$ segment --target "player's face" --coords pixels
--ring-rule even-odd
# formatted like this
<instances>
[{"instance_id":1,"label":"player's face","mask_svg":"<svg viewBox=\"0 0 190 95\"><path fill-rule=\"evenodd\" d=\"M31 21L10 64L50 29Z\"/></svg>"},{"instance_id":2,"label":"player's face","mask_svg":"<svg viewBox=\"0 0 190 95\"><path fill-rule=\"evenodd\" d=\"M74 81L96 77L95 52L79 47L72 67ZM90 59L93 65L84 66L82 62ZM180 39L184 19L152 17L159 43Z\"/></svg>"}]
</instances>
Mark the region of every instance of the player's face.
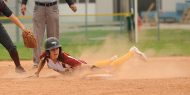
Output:
<instances>
[{"instance_id":1,"label":"player's face","mask_svg":"<svg viewBox=\"0 0 190 95\"><path fill-rule=\"evenodd\" d=\"M51 49L50 52L50 58L53 59L53 60L58 58L59 52L59 48L54 48L56 49Z\"/></svg>"}]
</instances>

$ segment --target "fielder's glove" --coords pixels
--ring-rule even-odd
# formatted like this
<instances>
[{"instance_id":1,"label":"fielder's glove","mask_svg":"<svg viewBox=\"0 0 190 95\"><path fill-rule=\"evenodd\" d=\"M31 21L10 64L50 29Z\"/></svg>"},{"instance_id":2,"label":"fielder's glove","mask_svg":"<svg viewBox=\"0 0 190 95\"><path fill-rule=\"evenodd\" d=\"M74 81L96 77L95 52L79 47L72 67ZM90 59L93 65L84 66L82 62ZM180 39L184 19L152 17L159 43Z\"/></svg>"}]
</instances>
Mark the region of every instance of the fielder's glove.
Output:
<instances>
[{"instance_id":1,"label":"fielder's glove","mask_svg":"<svg viewBox=\"0 0 190 95\"><path fill-rule=\"evenodd\" d=\"M34 36L33 32L32 32L29 30L25 29L22 33L22 35L25 47L30 48L36 48L37 46L37 42L35 37Z\"/></svg>"}]
</instances>

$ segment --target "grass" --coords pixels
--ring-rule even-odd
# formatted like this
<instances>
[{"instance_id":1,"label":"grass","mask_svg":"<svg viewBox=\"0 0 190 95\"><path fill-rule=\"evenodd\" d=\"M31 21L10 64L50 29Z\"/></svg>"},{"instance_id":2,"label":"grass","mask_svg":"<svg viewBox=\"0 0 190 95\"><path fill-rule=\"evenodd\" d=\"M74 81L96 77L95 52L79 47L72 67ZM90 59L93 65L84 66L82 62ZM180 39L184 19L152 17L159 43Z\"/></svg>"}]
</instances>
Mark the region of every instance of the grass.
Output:
<instances>
[{"instance_id":1,"label":"grass","mask_svg":"<svg viewBox=\"0 0 190 95\"><path fill-rule=\"evenodd\" d=\"M96 47L100 46L103 42L103 40L99 39L101 40L94 40L89 38L102 37L104 37L109 35L115 32L111 31L113 32L108 31L110 32L106 31L92 31L88 33L82 32L66 32L62 34L61 35L61 40L62 48L63 48L65 52L69 52L69 53L74 55L76 56L80 54L81 52L82 51L88 48L92 47Z\"/></svg>"},{"instance_id":2,"label":"grass","mask_svg":"<svg viewBox=\"0 0 190 95\"><path fill-rule=\"evenodd\" d=\"M173 30L175 29L168 30L168 29L160 31L160 40L157 40L157 34L156 30L152 29L145 31L139 33L139 42L135 45L137 46L146 53L152 54L154 56L190 56L190 39L189 34L190 36L190 31L188 30ZM91 31L87 33L83 32L66 32L62 33L60 37L60 41L63 47L64 51L69 53L73 55L74 56L78 56L85 50L92 47L99 48L102 46L105 40L104 38L110 35L114 35L116 37L112 39L120 39L120 37L122 37L127 38L123 40L128 40L127 37L127 33L117 33L113 31L106 31L98 30L96 31ZM29 49L25 48L22 42L16 43L16 44L20 57L20 59L25 60L31 60L32 58L32 49ZM9 60L11 59L8 53L2 45L0 45L0 52L1 52L0 56L0 60ZM130 43L131 46L135 43ZM118 37L116 36L119 35Z\"/></svg>"},{"instance_id":3,"label":"grass","mask_svg":"<svg viewBox=\"0 0 190 95\"><path fill-rule=\"evenodd\" d=\"M142 33L141 32L140 41L137 45L146 51L150 50L154 50L154 55L157 56L189 56L190 54L190 39L189 34L190 36L190 31L188 30L177 30L171 29L161 30L160 33L160 40L157 40L157 34L156 30L150 29L152 30L147 30L146 32Z\"/></svg>"},{"instance_id":4,"label":"grass","mask_svg":"<svg viewBox=\"0 0 190 95\"><path fill-rule=\"evenodd\" d=\"M113 33L113 30L112 32L104 31L92 31L88 33L82 32L65 32L61 34L60 39L61 44L64 51L68 53L74 55L72 56L76 56L80 55L81 52L86 49L92 47L96 47L98 48L103 42L103 40L92 40L87 38L93 38L98 36L99 37L104 37ZM20 59L25 60L31 60L33 55L33 53L32 49L25 48L23 42L17 42L19 43L15 43L17 47L17 49L19 53ZM8 53L4 47L0 44L0 52L1 52L0 56L0 60L9 60L11 59Z\"/></svg>"}]
</instances>

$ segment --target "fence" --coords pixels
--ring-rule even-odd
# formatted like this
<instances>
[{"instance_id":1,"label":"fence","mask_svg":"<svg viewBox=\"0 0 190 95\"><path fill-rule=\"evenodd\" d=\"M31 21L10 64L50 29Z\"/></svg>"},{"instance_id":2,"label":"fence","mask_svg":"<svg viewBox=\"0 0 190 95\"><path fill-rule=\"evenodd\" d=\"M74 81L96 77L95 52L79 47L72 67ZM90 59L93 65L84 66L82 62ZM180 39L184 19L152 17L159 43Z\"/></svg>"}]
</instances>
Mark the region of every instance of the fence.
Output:
<instances>
[{"instance_id":1,"label":"fence","mask_svg":"<svg viewBox=\"0 0 190 95\"><path fill-rule=\"evenodd\" d=\"M95 3L77 3L78 8L78 12L76 13L72 13L68 6L64 3L60 3L59 7L60 13L60 32L77 31L83 31L88 32L94 30L113 30L117 32L118 33L123 32L127 32L127 30L132 30L131 26L132 27L134 27L133 22L134 21L129 18L130 15L129 10L130 12L130 7L133 7L131 0L129 0L125 1L126 4L122 4L122 3L114 5L112 5L116 0L108 0L107 2L109 1L109 3L106 3L102 0L101 4L99 4L101 2L97 0ZM188 26L189 11L188 12L190 4L186 3L185 1L179 0L181 2L173 1L172 3L174 7L173 9L169 9L164 5L163 4L167 1L162 1L162 4L159 17L160 25L160 30L167 29L167 28L172 29L189 29ZM155 1L151 3L146 3L150 5L143 4L139 4L139 6L143 7L144 6L149 6L147 10L143 10L139 11L139 15L142 19L143 23L141 27L142 31L146 31L146 29L155 29L156 32L157 30L157 13L155 9L156 5ZM6 18L2 17L0 17L0 18L4 23L4 25L14 41L19 41L20 35L16 26L11 23L8 22ZM20 17L22 21L25 25L31 29L32 29L32 16L34 4L33 0L28 2L31 3L27 5L28 10L27 11L27 15L23 17ZM20 5L20 1L17 5L16 1L18 0L16 0L10 1L7 4L15 14L20 15L19 9L18 5ZM129 6L126 7L128 8L122 7L118 7L118 5L124 6L128 4ZM156 34L155 39L157 39L157 35ZM103 6L107 6L104 9ZM128 3L126 2L131 1ZM166 10L161 10L164 9ZM122 12L125 11L127 12Z\"/></svg>"},{"instance_id":2,"label":"fence","mask_svg":"<svg viewBox=\"0 0 190 95\"><path fill-rule=\"evenodd\" d=\"M143 22L140 24L138 24L138 33L139 40L137 44L140 47L151 54L153 53L159 55L165 54L172 55L182 55L186 54L186 55L190 54L190 50L188 50L190 44L190 40L189 35L190 35L189 20L188 20L190 15L189 8L189 4L182 0L172 0L170 6L172 7L168 7L164 4L170 0L163 0L161 3L161 8L159 12L159 18L156 9L157 2L149 3L145 3L141 4L141 7L148 6L147 10L141 10L137 13L139 13L139 22ZM134 31L135 25L134 26L133 16L129 13L133 3L128 3L128 9L123 8L113 5L116 0L106 0L108 1L100 0L101 4L98 0L96 3L92 3L86 4L87 3L78 4L78 12L73 14L66 4L60 4L59 8L60 12L60 32L63 33L70 32L83 33L86 38L91 39L105 39L106 35L103 36L99 34L94 34L94 36L89 36L88 33L95 31L114 31L116 35L121 35L127 38L126 40L130 39L134 40L134 32L128 32L130 31ZM1 16L1 20L5 19L4 25L10 36L13 41L21 41L20 33L14 24L10 23L10 21L6 21L7 19ZM22 21L29 29L33 29L32 24L32 11L34 6L32 4L28 4L28 8L27 12L27 16L20 17ZM8 4L15 13L20 11L15 5L15 1L9 1ZM156 48L158 52L152 51L151 48ZM68 35L72 40L73 35ZM128 33L128 35L123 35L123 33ZM159 33L158 30L158 23L159 25ZM94 4L100 4L99 6ZM30 0L31 3L34 1ZM158 32L159 34L159 40L158 37ZM148 0L146 2L150 1L152 0ZM109 1L109 3L105 3ZM122 10L124 11L117 11Z\"/></svg>"}]
</instances>

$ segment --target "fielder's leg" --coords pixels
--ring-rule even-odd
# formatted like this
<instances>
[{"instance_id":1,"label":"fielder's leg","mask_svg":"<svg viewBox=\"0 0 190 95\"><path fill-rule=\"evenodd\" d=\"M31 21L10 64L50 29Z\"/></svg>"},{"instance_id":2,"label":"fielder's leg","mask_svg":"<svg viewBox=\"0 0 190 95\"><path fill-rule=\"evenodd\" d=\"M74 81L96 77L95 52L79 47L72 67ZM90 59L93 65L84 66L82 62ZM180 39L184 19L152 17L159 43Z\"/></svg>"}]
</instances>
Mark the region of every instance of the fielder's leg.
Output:
<instances>
[{"instance_id":1,"label":"fielder's leg","mask_svg":"<svg viewBox=\"0 0 190 95\"><path fill-rule=\"evenodd\" d=\"M6 31L2 25L1 23L0 26L0 43L6 48L10 55L15 64L16 68L15 70L17 70L15 71L20 73L21 72L25 72L24 68L21 66L18 53L16 49L16 46L14 45Z\"/></svg>"}]
</instances>

